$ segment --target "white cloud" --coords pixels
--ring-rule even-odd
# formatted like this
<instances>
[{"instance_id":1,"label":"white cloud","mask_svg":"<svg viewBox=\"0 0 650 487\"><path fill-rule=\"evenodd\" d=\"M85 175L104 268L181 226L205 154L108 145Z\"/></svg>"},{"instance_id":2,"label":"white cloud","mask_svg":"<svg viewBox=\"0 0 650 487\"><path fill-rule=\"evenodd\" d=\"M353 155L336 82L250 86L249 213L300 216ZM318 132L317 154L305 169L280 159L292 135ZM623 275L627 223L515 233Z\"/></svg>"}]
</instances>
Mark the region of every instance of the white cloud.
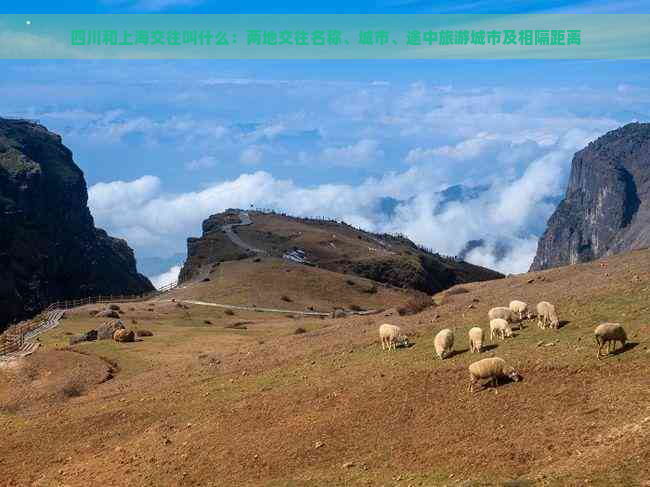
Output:
<instances>
[{"instance_id":1,"label":"white cloud","mask_svg":"<svg viewBox=\"0 0 650 487\"><path fill-rule=\"evenodd\" d=\"M185 168L190 171L195 171L205 169L209 169L214 167L217 165L217 161L215 157L211 156L205 156L200 158L190 161L185 164Z\"/></svg>"},{"instance_id":2,"label":"white cloud","mask_svg":"<svg viewBox=\"0 0 650 487\"><path fill-rule=\"evenodd\" d=\"M246 148L241 152L240 157L240 162L244 164L250 165L254 165L258 164L262 162L263 150L258 146L251 146Z\"/></svg>"},{"instance_id":3,"label":"white cloud","mask_svg":"<svg viewBox=\"0 0 650 487\"><path fill-rule=\"evenodd\" d=\"M179 265L175 265L170 268L167 272L161 274L150 278L152 283L156 289L160 289L166 285L172 283L177 282L182 267Z\"/></svg>"},{"instance_id":4,"label":"white cloud","mask_svg":"<svg viewBox=\"0 0 650 487\"><path fill-rule=\"evenodd\" d=\"M337 166L354 166L363 165L383 158L384 152L380 149L379 144L376 140L362 139L356 143L347 146L337 147L329 147L324 149L321 154L322 160Z\"/></svg>"}]
</instances>

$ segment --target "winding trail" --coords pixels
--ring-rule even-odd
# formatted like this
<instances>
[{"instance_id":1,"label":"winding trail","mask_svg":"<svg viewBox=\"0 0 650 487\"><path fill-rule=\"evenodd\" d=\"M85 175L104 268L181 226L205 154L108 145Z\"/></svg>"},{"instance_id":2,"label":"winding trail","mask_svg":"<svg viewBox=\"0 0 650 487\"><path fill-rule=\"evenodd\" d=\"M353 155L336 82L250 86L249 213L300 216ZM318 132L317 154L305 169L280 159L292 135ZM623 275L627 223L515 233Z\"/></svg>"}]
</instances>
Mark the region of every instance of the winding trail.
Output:
<instances>
[{"instance_id":1,"label":"winding trail","mask_svg":"<svg viewBox=\"0 0 650 487\"><path fill-rule=\"evenodd\" d=\"M326 317L331 315L331 313L327 313L311 311L301 311L281 309L246 306L220 304L193 300L181 300L182 303L198 305L215 307L227 309L234 309L248 311L293 314L299 314L307 316L324 316Z\"/></svg>"},{"instance_id":2,"label":"winding trail","mask_svg":"<svg viewBox=\"0 0 650 487\"><path fill-rule=\"evenodd\" d=\"M225 224L221 226L224 231L230 240L237 246L249 252L266 254L265 250L258 249L250 245L245 242L237 235L233 229L237 226L241 226L250 225L253 223L248 213L242 210L239 214L240 222L238 223Z\"/></svg>"}]
</instances>

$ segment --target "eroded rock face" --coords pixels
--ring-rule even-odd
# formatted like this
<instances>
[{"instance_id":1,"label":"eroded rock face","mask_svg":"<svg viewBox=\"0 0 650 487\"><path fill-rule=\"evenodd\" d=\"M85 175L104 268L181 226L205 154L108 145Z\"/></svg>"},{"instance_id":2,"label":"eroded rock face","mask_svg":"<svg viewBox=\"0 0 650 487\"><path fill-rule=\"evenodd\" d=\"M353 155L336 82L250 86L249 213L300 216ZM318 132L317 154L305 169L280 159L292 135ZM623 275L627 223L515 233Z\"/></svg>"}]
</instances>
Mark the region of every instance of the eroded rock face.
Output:
<instances>
[{"instance_id":1,"label":"eroded rock face","mask_svg":"<svg viewBox=\"0 0 650 487\"><path fill-rule=\"evenodd\" d=\"M633 123L607 133L574 155L571 174L565 197L549 220L547 229L539 241L537 253L531 267L533 271L594 260L604 256L650 246L650 124Z\"/></svg>"},{"instance_id":2,"label":"eroded rock face","mask_svg":"<svg viewBox=\"0 0 650 487\"><path fill-rule=\"evenodd\" d=\"M10 322L28 317L52 301L101 294L134 294L154 290L149 280L137 272L133 252L124 240L109 237L105 231L95 228L93 219L88 208L86 183L81 169L74 163L71 151L62 144L61 137L48 131L45 127L32 122L0 118L0 331Z\"/></svg>"}]
</instances>

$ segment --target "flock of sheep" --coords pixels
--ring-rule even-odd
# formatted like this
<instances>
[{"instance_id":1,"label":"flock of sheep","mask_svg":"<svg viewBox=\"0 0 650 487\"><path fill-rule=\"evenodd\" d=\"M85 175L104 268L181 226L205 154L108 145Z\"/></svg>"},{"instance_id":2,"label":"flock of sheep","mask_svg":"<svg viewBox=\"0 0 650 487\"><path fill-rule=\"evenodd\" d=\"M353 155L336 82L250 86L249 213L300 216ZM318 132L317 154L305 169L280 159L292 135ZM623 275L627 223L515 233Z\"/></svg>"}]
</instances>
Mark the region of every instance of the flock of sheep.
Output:
<instances>
[{"instance_id":1,"label":"flock of sheep","mask_svg":"<svg viewBox=\"0 0 650 487\"><path fill-rule=\"evenodd\" d=\"M489 310L488 315L490 330L490 339L504 339L512 336L511 324L517 322L522 331L525 318L531 320L534 316L525 302L516 300L511 302L508 307L496 307ZM484 358L469 365L470 382L467 390L473 391L475 386L481 379L498 387L500 379L509 379L516 382L521 379L520 374L501 357ZM616 342L620 342L623 348L627 339L626 332L619 323L605 323L596 327L594 334L597 347L597 358L601 357L602 348L607 345L608 354L612 346L616 348ZM399 326L388 324L382 324L379 328L379 333L383 350L396 349L397 345L408 346L408 339ZM538 326L542 329L551 328L557 330L560 323L554 305L543 300L536 306ZM437 333L434 339L434 351L441 360L453 355L454 333L452 329L446 328ZM484 334L482 327L476 326L471 328L468 333L470 353L481 353L483 348Z\"/></svg>"}]
</instances>

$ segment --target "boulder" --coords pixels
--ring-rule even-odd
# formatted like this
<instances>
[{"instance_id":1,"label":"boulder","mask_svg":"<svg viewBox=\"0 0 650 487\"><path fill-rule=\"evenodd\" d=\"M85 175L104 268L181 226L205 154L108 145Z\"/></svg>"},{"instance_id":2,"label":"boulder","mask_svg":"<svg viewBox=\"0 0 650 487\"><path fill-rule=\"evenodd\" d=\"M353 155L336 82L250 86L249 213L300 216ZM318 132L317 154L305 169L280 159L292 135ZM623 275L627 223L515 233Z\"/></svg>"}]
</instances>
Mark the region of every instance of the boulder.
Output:
<instances>
[{"instance_id":1,"label":"boulder","mask_svg":"<svg viewBox=\"0 0 650 487\"><path fill-rule=\"evenodd\" d=\"M115 331L126 328L121 320L115 320L103 324L97 328L97 339L100 340L112 339L114 335Z\"/></svg>"},{"instance_id":2,"label":"boulder","mask_svg":"<svg viewBox=\"0 0 650 487\"><path fill-rule=\"evenodd\" d=\"M113 340L117 342L123 342L121 343L131 342L135 342L135 333L131 330L119 329L115 331L113 336Z\"/></svg>"},{"instance_id":3,"label":"boulder","mask_svg":"<svg viewBox=\"0 0 650 487\"><path fill-rule=\"evenodd\" d=\"M99 317L112 318L119 319L120 317L119 313L115 310L107 308L107 309L101 311L95 316Z\"/></svg>"}]
</instances>

